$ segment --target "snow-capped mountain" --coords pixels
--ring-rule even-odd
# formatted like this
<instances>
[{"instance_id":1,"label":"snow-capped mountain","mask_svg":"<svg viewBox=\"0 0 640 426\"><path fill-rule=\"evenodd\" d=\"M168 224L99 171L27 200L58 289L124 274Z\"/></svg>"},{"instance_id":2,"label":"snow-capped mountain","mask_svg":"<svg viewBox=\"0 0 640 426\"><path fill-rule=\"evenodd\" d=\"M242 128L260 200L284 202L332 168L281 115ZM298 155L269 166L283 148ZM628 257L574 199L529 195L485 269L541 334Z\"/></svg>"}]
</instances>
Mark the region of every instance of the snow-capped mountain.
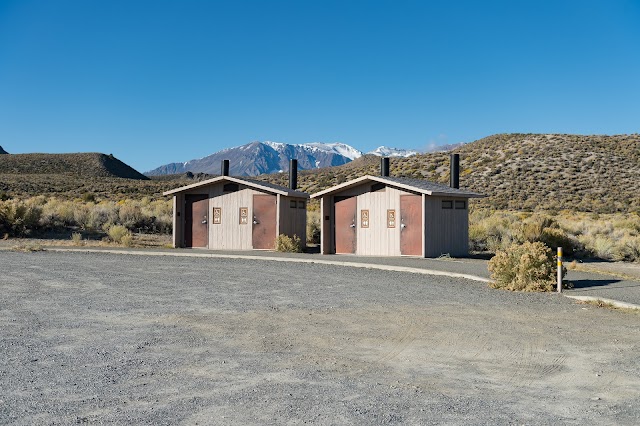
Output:
<instances>
[{"instance_id":1,"label":"snow-capped mountain","mask_svg":"<svg viewBox=\"0 0 640 426\"><path fill-rule=\"evenodd\" d=\"M418 154L418 151L397 148L393 148L384 146L380 146L374 150L367 153L370 154L383 157L409 157Z\"/></svg>"},{"instance_id":2,"label":"snow-capped mountain","mask_svg":"<svg viewBox=\"0 0 640 426\"><path fill-rule=\"evenodd\" d=\"M312 143L295 145L270 141L262 142L257 141L248 144L223 150L200 159L192 160L182 163L172 163L164 165L145 173L150 176L183 173L188 171L196 173L200 172L219 175L221 160L226 159L230 160L230 174L238 176L254 176L265 173L272 173L288 170L289 159L298 159L298 168L304 170L345 164L363 155L360 151L346 144L340 143Z\"/></svg>"}]
</instances>

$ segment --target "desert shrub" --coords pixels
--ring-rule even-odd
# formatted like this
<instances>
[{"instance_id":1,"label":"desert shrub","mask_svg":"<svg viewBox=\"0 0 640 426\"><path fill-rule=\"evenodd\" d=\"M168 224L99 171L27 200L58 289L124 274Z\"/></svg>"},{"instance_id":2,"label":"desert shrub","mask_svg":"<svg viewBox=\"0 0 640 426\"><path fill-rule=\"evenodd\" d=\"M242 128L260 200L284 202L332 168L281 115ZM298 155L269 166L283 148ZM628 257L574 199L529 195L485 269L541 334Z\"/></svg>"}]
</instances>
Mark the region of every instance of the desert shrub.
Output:
<instances>
[{"instance_id":1,"label":"desert shrub","mask_svg":"<svg viewBox=\"0 0 640 426\"><path fill-rule=\"evenodd\" d=\"M73 232L75 233L72 233L71 239L74 245L79 246L83 244L83 241L81 233L77 232Z\"/></svg>"},{"instance_id":2,"label":"desert shrub","mask_svg":"<svg viewBox=\"0 0 640 426\"><path fill-rule=\"evenodd\" d=\"M288 237L290 236L284 234L280 234L276 239L275 243L275 247L276 251L281 252L299 253L302 252L301 240L298 236L294 234L293 237Z\"/></svg>"},{"instance_id":3,"label":"desert shrub","mask_svg":"<svg viewBox=\"0 0 640 426\"><path fill-rule=\"evenodd\" d=\"M130 229L139 228L143 217L142 212L140 207L130 202L125 202L119 207L118 216L119 221L118 223Z\"/></svg>"},{"instance_id":4,"label":"desert shrub","mask_svg":"<svg viewBox=\"0 0 640 426\"><path fill-rule=\"evenodd\" d=\"M34 203L11 200L10 201L0 202L0 234L7 234L10 236L23 236L29 234L30 232L39 228L42 215L42 207Z\"/></svg>"},{"instance_id":5,"label":"desert shrub","mask_svg":"<svg viewBox=\"0 0 640 426\"><path fill-rule=\"evenodd\" d=\"M320 234L321 230L320 217L320 212L316 211L308 211L307 215L306 234L308 243L317 244L320 242Z\"/></svg>"},{"instance_id":6,"label":"desert shrub","mask_svg":"<svg viewBox=\"0 0 640 426\"><path fill-rule=\"evenodd\" d=\"M130 233L123 235L120 241L121 244L127 247L129 247L133 246L133 235Z\"/></svg>"},{"instance_id":7,"label":"desert shrub","mask_svg":"<svg viewBox=\"0 0 640 426\"><path fill-rule=\"evenodd\" d=\"M111 225L108 230L107 233L110 239L114 242L119 243L123 243L123 239L127 236L131 236L130 232L125 226L119 225Z\"/></svg>"},{"instance_id":8,"label":"desert shrub","mask_svg":"<svg viewBox=\"0 0 640 426\"><path fill-rule=\"evenodd\" d=\"M523 242L527 241L530 242L541 241L545 230L550 228L553 229L557 227L557 224L551 219L544 216L536 215L525 221L521 222L517 228L517 236L519 241Z\"/></svg>"},{"instance_id":9,"label":"desert shrub","mask_svg":"<svg viewBox=\"0 0 640 426\"><path fill-rule=\"evenodd\" d=\"M506 250L499 250L489 262L488 267L494 282L491 287L517 291L554 291L556 283L556 259L551 249L541 242L526 242L522 244L513 244Z\"/></svg>"},{"instance_id":10,"label":"desert shrub","mask_svg":"<svg viewBox=\"0 0 640 426\"><path fill-rule=\"evenodd\" d=\"M623 240L623 246L622 253L624 257L624 260L635 262L640 262L640 237L629 237Z\"/></svg>"},{"instance_id":11,"label":"desert shrub","mask_svg":"<svg viewBox=\"0 0 640 426\"><path fill-rule=\"evenodd\" d=\"M615 260L615 250L616 244L608 235L594 235L596 236L587 235L580 237L580 241L584 243L591 256L606 260Z\"/></svg>"},{"instance_id":12,"label":"desert shrub","mask_svg":"<svg viewBox=\"0 0 640 426\"><path fill-rule=\"evenodd\" d=\"M107 230L114 224L118 224L119 220L118 212L119 210L118 206L111 202L105 202L92 206L88 206L89 210L89 213L87 221L87 228L93 230Z\"/></svg>"},{"instance_id":13,"label":"desert shrub","mask_svg":"<svg viewBox=\"0 0 640 426\"><path fill-rule=\"evenodd\" d=\"M83 229L89 229L89 220L90 210L88 206L84 205L78 205L73 211L73 219L75 224Z\"/></svg>"},{"instance_id":14,"label":"desert shrub","mask_svg":"<svg viewBox=\"0 0 640 426\"><path fill-rule=\"evenodd\" d=\"M505 248L517 240L514 232L516 223L522 219L513 213L489 211L478 209L474 209L470 215L470 224L469 228L470 242L470 248L473 250L483 251L487 250L495 253L496 251Z\"/></svg>"}]
</instances>

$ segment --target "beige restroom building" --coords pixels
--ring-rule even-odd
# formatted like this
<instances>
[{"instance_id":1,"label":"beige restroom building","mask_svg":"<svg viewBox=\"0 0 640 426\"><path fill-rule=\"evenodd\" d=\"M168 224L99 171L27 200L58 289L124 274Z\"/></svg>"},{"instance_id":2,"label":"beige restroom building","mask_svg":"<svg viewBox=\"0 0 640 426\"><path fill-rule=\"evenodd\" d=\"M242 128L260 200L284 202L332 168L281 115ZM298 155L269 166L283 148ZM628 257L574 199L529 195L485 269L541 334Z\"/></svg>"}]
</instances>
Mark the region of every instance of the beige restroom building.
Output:
<instances>
[{"instance_id":1,"label":"beige restroom building","mask_svg":"<svg viewBox=\"0 0 640 426\"><path fill-rule=\"evenodd\" d=\"M349 254L379 256L404 256L437 257L441 255L468 256L469 236L469 200L483 195L457 188L459 161L456 157L452 162L452 184L449 186L424 180L389 176L388 159L382 159L381 176L364 176L313 194L311 198L319 199L321 214L321 254Z\"/></svg>"},{"instance_id":2,"label":"beige restroom building","mask_svg":"<svg viewBox=\"0 0 640 426\"><path fill-rule=\"evenodd\" d=\"M214 250L231 250L274 249L276 237L280 234L299 237L303 246L306 242L306 205L309 198L308 194L298 190L255 180L228 176L228 162L225 162L221 176L164 192L164 196L173 196L173 247L202 248ZM297 163L293 162L293 168L290 172L290 183L293 188L297 185Z\"/></svg>"}]
</instances>

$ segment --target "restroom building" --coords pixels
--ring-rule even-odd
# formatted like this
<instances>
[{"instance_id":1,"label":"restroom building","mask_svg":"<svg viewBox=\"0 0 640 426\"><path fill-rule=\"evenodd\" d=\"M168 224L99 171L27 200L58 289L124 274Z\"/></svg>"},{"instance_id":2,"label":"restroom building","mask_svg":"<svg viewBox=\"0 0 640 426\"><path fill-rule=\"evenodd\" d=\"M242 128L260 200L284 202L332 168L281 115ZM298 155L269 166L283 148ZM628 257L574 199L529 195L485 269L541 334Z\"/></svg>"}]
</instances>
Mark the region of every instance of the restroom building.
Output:
<instances>
[{"instance_id":1,"label":"restroom building","mask_svg":"<svg viewBox=\"0 0 640 426\"><path fill-rule=\"evenodd\" d=\"M233 250L274 249L276 237L281 233L290 236L297 235L304 247L306 240L306 205L309 198L308 194L297 190L297 160L290 160L290 186L286 187L252 179L228 176L229 166L228 160L223 160L221 176L164 192L173 197L173 247L204 248L215 250Z\"/></svg>"},{"instance_id":2,"label":"restroom building","mask_svg":"<svg viewBox=\"0 0 640 426\"><path fill-rule=\"evenodd\" d=\"M366 175L313 194L311 198L320 199L321 217L321 254L350 254L380 256L405 256L436 257L441 255L462 256L468 255L469 238L468 233L469 199L483 197L483 195L459 188L459 158L455 153L451 163L451 182L449 186L420 179L389 176L389 158L381 159L381 176Z\"/></svg>"}]
</instances>

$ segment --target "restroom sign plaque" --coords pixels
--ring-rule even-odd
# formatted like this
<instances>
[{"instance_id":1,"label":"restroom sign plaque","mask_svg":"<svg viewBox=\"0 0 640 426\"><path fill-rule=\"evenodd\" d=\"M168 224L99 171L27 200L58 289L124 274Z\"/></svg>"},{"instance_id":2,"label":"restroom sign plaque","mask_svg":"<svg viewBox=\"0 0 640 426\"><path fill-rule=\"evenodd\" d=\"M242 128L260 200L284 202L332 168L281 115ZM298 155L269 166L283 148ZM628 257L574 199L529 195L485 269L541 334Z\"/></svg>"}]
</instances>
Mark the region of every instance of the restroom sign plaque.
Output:
<instances>
[{"instance_id":1,"label":"restroom sign plaque","mask_svg":"<svg viewBox=\"0 0 640 426\"><path fill-rule=\"evenodd\" d=\"M369 228L369 210L361 210L361 227L364 228Z\"/></svg>"},{"instance_id":2,"label":"restroom sign plaque","mask_svg":"<svg viewBox=\"0 0 640 426\"><path fill-rule=\"evenodd\" d=\"M248 208L246 207L241 207L239 210L239 224L248 224Z\"/></svg>"},{"instance_id":3,"label":"restroom sign plaque","mask_svg":"<svg viewBox=\"0 0 640 426\"><path fill-rule=\"evenodd\" d=\"M394 209L391 209L387 210L387 227L390 228L395 228L396 226L396 213Z\"/></svg>"},{"instance_id":4,"label":"restroom sign plaque","mask_svg":"<svg viewBox=\"0 0 640 426\"><path fill-rule=\"evenodd\" d=\"M221 208L219 207L214 207L213 210L213 224L221 224Z\"/></svg>"}]
</instances>

